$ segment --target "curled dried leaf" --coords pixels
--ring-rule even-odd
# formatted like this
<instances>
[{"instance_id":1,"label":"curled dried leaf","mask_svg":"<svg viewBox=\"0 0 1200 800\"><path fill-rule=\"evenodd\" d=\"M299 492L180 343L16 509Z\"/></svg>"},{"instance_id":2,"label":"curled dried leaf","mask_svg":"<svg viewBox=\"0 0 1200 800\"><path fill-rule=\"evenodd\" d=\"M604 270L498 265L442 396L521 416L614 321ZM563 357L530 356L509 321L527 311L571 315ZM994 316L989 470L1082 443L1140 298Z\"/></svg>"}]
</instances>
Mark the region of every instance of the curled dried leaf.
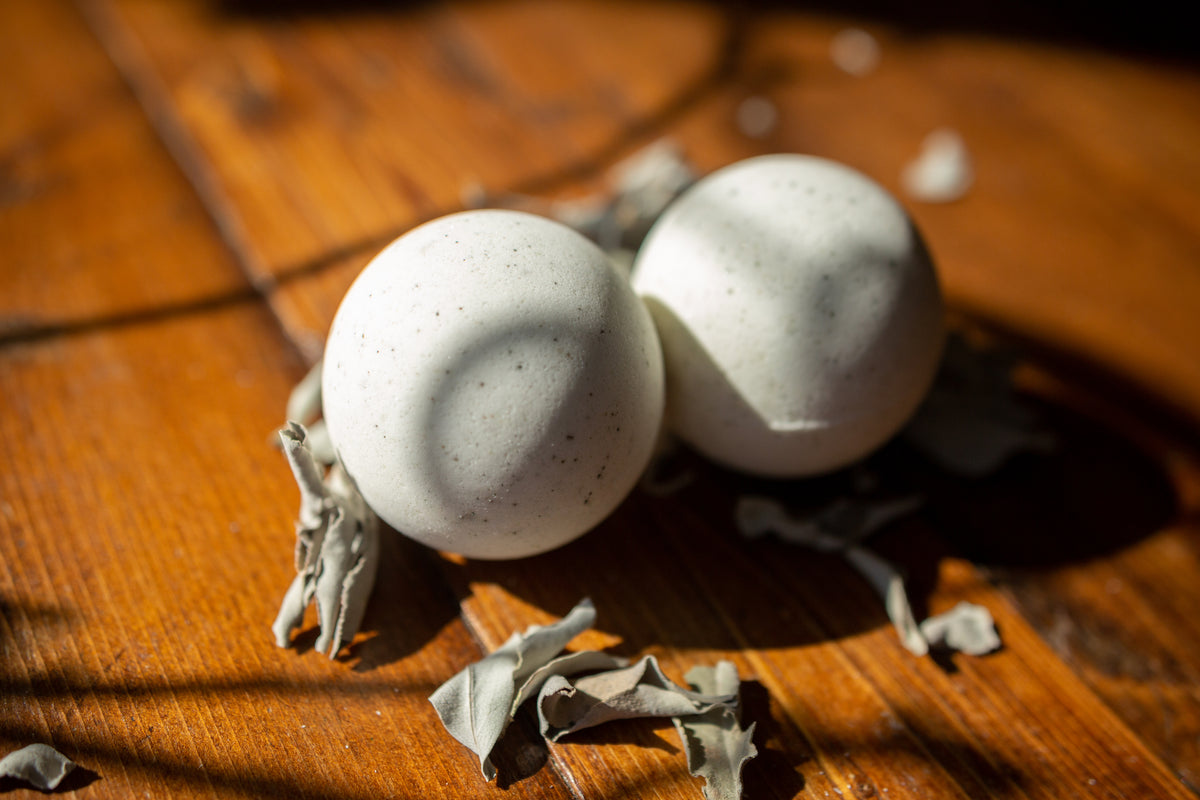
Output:
<instances>
[{"instance_id":1,"label":"curled dried leaf","mask_svg":"<svg viewBox=\"0 0 1200 800\"><path fill-rule=\"evenodd\" d=\"M895 498L870 498L859 496L839 497L805 518L792 517L778 502L768 498L755 496L742 496L735 507L735 522L740 532L747 538L756 538L768 534L773 534L784 541L824 552L836 552L844 550L867 538L893 521L913 513L923 502L919 496L911 495Z\"/></svg>"},{"instance_id":2,"label":"curled dried leaf","mask_svg":"<svg viewBox=\"0 0 1200 800\"><path fill-rule=\"evenodd\" d=\"M947 612L926 619L920 625L921 632L931 645L943 647L970 655L983 655L1001 648L1001 643L991 613L984 607L963 601Z\"/></svg>"},{"instance_id":3,"label":"curled dried leaf","mask_svg":"<svg viewBox=\"0 0 1200 800\"><path fill-rule=\"evenodd\" d=\"M37 789L44 791L53 791L76 766L74 762L48 745L35 743L8 754L0 759L0 778L10 778L25 782Z\"/></svg>"},{"instance_id":4,"label":"curled dried leaf","mask_svg":"<svg viewBox=\"0 0 1200 800\"><path fill-rule=\"evenodd\" d=\"M293 389L289 396L286 407L286 418L311 427L311 423L321 415L322 401L321 387L323 362L319 360Z\"/></svg>"},{"instance_id":5,"label":"curled dried leaf","mask_svg":"<svg viewBox=\"0 0 1200 800\"><path fill-rule=\"evenodd\" d=\"M686 160L678 144L668 139L661 139L639 150L612 167L606 175L608 188L603 192L576 199L549 203L537 197L511 193L491 194L477 184L464 188L464 206L478 208L490 206L521 209L544 214L567 225L595 242L619 263L625 261L635 252L653 224L671 201L696 180L697 174Z\"/></svg>"},{"instance_id":6,"label":"curled dried leaf","mask_svg":"<svg viewBox=\"0 0 1200 800\"><path fill-rule=\"evenodd\" d=\"M648 717L668 717L689 716L707 711L718 705L735 703L736 694L708 695L681 687L666 677L654 656L646 656L631 666L590 675L572 681L560 676L551 677L544 684L538 698L538 708L541 732L548 740L555 741L570 733L617 719Z\"/></svg>"},{"instance_id":7,"label":"curled dried leaf","mask_svg":"<svg viewBox=\"0 0 1200 800\"><path fill-rule=\"evenodd\" d=\"M794 518L776 501L766 498L747 496L738 501L735 513L737 527L748 539L771 533L785 541L822 552L839 552L868 582L884 602L886 612L904 647L917 656L927 655L931 643L974 655L990 652L1001 646L990 615L983 607L969 605L919 623L913 613L903 574L899 568L859 542L895 519L911 513L922 501L915 496L887 499L873 499L859 495L838 498L807 518Z\"/></svg>"},{"instance_id":8,"label":"curled dried leaf","mask_svg":"<svg viewBox=\"0 0 1200 800\"><path fill-rule=\"evenodd\" d=\"M690 774L706 780L702 791L706 800L738 800L742 793L741 773L746 763L758 754L752 740L755 724L743 729L740 723L740 706L736 701L732 704L722 704L694 716L675 717L673 721L684 745ZM727 661L720 661L715 667L701 666L693 667L684 678L695 691L710 695L737 695L740 684L735 665Z\"/></svg>"},{"instance_id":9,"label":"curled dried leaf","mask_svg":"<svg viewBox=\"0 0 1200 800\"><path fill-rule=\"evenodd\" d=\"M904 647L915 655L922 656L928 653L929 645L916 620L911 608L903 576L896 566L864 547L856 546L845 551L844 556L863 576L884 601L886 612Z\"/></svg>"},{"instance_id":10,"label":"curled dried leaf","mask_svg":"<svg viewBox=\"0 0 1200 800\"><path fill-rule=\"evenodd\" d=\"M308 447L306 428L298 423L290 422L280 433L280 439L300 490L301 500L297 523L295 560L298 573L286 592L273 627L277 645L287 647L291 634L302 622L304 611L310 602L316 600L321 631L315 649L332 657L353 638L361 623L377 572L379 557L379 522L339 463L326 473Z\"/></svg>"},{"instance_id":11,"label":"curled dried leaf","mask_svg":"<svg viewBox=\"0 0 1200 800\"><path fill-rule=\"evenodd\" d=\"M496 777L496 771L489 754L512 719L520 702L536 693L541 684L556 674L577 669L591 669L591 663L611 664L611 656L600 659L576 656L555 657L571 640L594 624L595 610L590 600L584 599L563 618L549 625L529 627L524 633L515 633L498 649L478 662L469 665L439 687L429 699L447 731L479 757L481 772L488 781Z\"/></svg>"}]
</instances>

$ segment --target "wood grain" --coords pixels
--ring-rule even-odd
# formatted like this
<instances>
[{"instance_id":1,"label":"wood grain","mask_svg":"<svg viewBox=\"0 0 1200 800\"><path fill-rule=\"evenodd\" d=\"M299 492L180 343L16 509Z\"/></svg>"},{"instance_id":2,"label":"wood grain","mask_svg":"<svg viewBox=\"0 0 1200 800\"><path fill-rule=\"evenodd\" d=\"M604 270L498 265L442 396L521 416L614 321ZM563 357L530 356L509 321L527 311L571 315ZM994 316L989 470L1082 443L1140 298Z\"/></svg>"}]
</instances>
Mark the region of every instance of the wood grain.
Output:
<instances>
[{"instance_id":1,"label":"wood grain","mask_svg":"<svg viewBox=\"0 0 1200 800\"><path fill-rule=\"evenodd\" d=\"M1067 43L800 13L767 3L745 11L684 3L436 3L401 6L90 0L55 0L0 9L2 91L0 237L6 333L0 331L0 436L13 466L0 471L0 751L46 740L84 765L67 790L79 796L278 797L700 797L672 728L660 722L616 723L544 748L524 715L500 743L500 786L485 785L473 756L443 733L425 698L434 687L517 629L553 619L586 595L597 603L600 627L574 644L657 656L677 681L692 664L735 661L761 755L746 770L747 797L1185 797L1200 776L1200 633L1196 624L1200 491L1197 234L1200 110L1192 68ZM961 130L975 159L976 183L960 203L910 206L935 253L955 312L1022 350L1022 385L1060 440L1058 452L1021 458L987 482L952 479L897 444L872 461L891 486L925 494L922 513L886 531L878 545L908 570L922 613L971 599L995 613L1006 647L988 658L916 659L900 647L872 591L837 559L736 537L729 512L739 492L765 492L800 508L845 485L848 476L791 485L755 482L679 455L693 482L669 497L636 493L599 529L557 552L515 563L464 562L387 535L383 576L361 636L333 663L312 653L312 616L290 652L274 648L267 628L288 578L296 489L270 440L289 388L314 359L343 290L381 244L422 219L462 207L464 185L564 197L602 188L605 168L641 145L668 134L702 172L762 151L807 151L855 164L893 191L925 132L941 124ZM865 24L884 46L879 70L860 79L839 72L828 59L829 38L848 23ZM748 96L770 99L779 123L757 139L737 127L736 110Z\"/></svg>"},{"instance_id":2,"label":"wood grain","mask_svg":"<svg viewBox=\"0 0 1200 800\"><path fill-rule=\"evenodd\" d=\"M483 4L434 4L411 13L351 12L330 23L323 14L212 15L209 3L95 2L87 3L100 34L128 65L130 77L153 102L159 124L170 129L216 216L233 235L244 261L260 276L303 266L334 250L371 243L381 245L416 222L458 208L464 191L475 183L496 191L543 184L546 177L586 168L595 151L609 150L633 126L683 87L704 83L715 70L721 29L712 13L665 5L638 13L638 25L626 25L637 3L577 3L565 15L557 3ZM626 57L654 51L655 59Z\"/></svg>"},{"instance_id":3,"label":"wood grain","mask_svg":"<svg viewBox=\"0 0 1200 800\"><path fill-rule=\"evenodd\" d=\"M794 78L778 82L768 94L781 107L779 126L767 142L773 149L817 153L857 166L903 197L899 176L932 129L949 126L964 136L974 164L975 185L962 201L940 206L907 200L937 259L948 299L956 307L1005 330L1102 366L1190 415L1200 406L1200 369L1195 358L1195 309L1200 302L1194 187L1200 176L1200 156L1190 144L1200 130L1200 79L1194 70L1170 64L1121 58L1104 51L980 35L923 35L874 26L883 54L878 70L862 79L842 74L829 63L826 46L838 23L815 25L805 16L781 13L762 18L747 49L753 60L787 63Z\"/></svg>"},{"instance_id":4,"label":"wood grain","mask_svg":"<svg viewBox=\"0 0 1200 800\"><path fill-rule=\"evenodd\" d=\"M963 560L944 560L927 602L934 613L965 599L991 608L1005 637L1006 650L986 659L959 659L949 674L930 659L917 659L900 647L872 590L836 560L777 546L740 543L731 523L734 492L725 490L730 476L702 475L683 496L656 500L637 496L600 529L555 553L509 565L469 564L463 577L464 611L488 647L497 647L506 631L538 619L528 608L562 611L583 594L595 601L604 633L619 637L622 652L656 652L677 680L692 664L734 658L746 680L767 696L772 713L763 723L779 731L784 757L753 764L747 769L762 786L785 786L800 779L806 787L962 797L1061 796L1065 786L1086 795L1089 786L1119 787L1131 795L1187 796L1154 755L1072 672L1008 603ZM591 797L622 797L592 764L595 754L557 747L556 753ZM911 532L903 537L907 563L920 567L938 563L937 550ZM621 754L639 770L650 770L665 758L658 749ZM546 581L540 576L565 574L570 581Z\"/></svg>"},{"instance_id":5,"label":"wood grain","mask_svg":"<svg viewBox=\"0 0 1200 800\"><path fill-rule=\"evenodd\" d=\"M6 655L0 664L0 747L7 751L30 741L50 742L99 777L81 793L90 796L300 797L459 796L455 787L477 780L477 766L456 751L439 753L419 745L411 758L396 758L397 742L424 742L438 721L426 698L441 681L480 655L445 587L424 565L427 557L392 539L382 564L387 576L364 634L338 662L311 652L312 636L301 635L298 653L274 647L268 626L292 572L289 554L296 493L280 476L282 455L267 445L289 385L302 369L265 306L249 302L232 308L6 348L0 373L0 394L15 399L0 420L0 437L20 471L5 470L2 478L0 636ZM550 770L515 786L517 795L562 797Z\"/></svg>"},{"instance_id":6,"label":"wood grain","mask_svg":"<svg viewBox=\"0 0 1200 800\"><path fill-rule=\"evenodd\" d=\"M1200 760L1196 732L1200 722L1195 695L1199 662L1194 645L1200 637L1193 611L1200 497L1200 456L1190 432L1155 414L1131 415L1129 405L1093 395L1084 398L1053 383L1044 390L1058 397L1104 431L1121 431L1135 449L1134 470L1116 470L1105 482L1106 490L1095 484L1087 491L1087 503L1109 491L1118 501L1106 504L1109 521L1091 520L1092 539L1085 556L1049 558L1042 563L996 563L987 569L993 580L1010 592L1022 614L1061 657L1165 759L1193 792L1200 790ZM1169 500L1168 516L1153 536L1129 538L1130 524L1165 499ZM1166 499L1160 495L1165 485L1171 487Z\"/></svg>"},{"instance_id":7,"label":"wood grain","mask_svg":"<svg viewBox=\"0 0 1200 800\"><path fill-rule=\"evenodd\" d=\"M5 260L0 272L0 339L50 333L64 326L92 324L113 317L125 317L246 295L247 284L213 233L208 218L116 71L74 10L62 3L6 3L0 10L0 95L0 248Z\"/></svg>"}]
</instances>

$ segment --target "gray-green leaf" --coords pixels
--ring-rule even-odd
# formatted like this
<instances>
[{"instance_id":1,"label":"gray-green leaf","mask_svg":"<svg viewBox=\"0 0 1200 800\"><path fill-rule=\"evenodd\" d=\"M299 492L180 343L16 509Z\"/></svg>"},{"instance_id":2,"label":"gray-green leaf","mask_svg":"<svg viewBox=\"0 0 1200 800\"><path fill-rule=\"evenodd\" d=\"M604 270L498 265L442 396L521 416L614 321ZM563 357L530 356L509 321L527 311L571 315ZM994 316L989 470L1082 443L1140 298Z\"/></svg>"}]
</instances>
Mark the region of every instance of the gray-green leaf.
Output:
<instances>
[{"instance_id":1,"label":"gray-green leaf","mask_svg":"<svg viewBox=\"0 0 1200 800\"><path fill-rule=\"evenodd\" d=\"M538 705L541 733L549 740L556 741L566 734L617 719L648 717L675 717L702 713L720 704L729 704L735 700L735 695L707 695L680 687L665 676L654 656L646 656L632 666L587 676L573 682L561 676L553 676L546 681L539 694Z\"/></svg>"},{"instance_id":2,"label":"gray-green leaf","mask_svg":"<svg viewBox=\"0 0 1200 800\"><path fill-rule=\"evenodd\" d=\"M40 790L51 791L57 788L61 782L76 766L74 762L48 745L38 743L29 745L19 750L12 752L0 759L0 778L11 778L25 782Z\"/></svg>"},{"instance_id":3,"label":"gray-green leaf","mask_svg":"<svg viewBox=\"0 0 1200 800\"><path fill-rule=\"evenodd\" d=\"M852 546L874 534L895 520L910 514L920 507L924 500L914 495L892 498L869 498L860 496L838 497L806 518L794 518L775 500L757 496L742 496L735 507L735 522L741 534L747 538L756 538L770 533L786 542L803 546L822 552L836 552Z\"/></svg>"},{"instance_id":4,"label":"gray-green leaf","mask_svg":"<svg viewBox=\"0 0 1200 800\"><path fill-rule=\"evenodd\" d=\"M551 677L550 672L540 672L578 634L591 627L595 618L595 610L590 600L584 599L561 620L545 626L532 626L522 634L516 632L498 649L478 662L469 665L438 688L429 699L447 731L479 757L481 772L488 781L496 777L496 770L490 759L490 753L514 715L519 697L528 693L527 685Z\"/></svg>"},{"instance_id":5,"label":"gray-green leaf","mask_svg":"<svg viewBox=\"0 0 1200 800\"><path fill-rule=\"evenodd\" d=\"M335 463L327 473L314 457L309 447L307 431L300 423L291 422L278 434L302 496L296 527L296 577L288 588L273 626L277 644L283 648L289 644L291 632L300 625L307 605L316 600L321 631L315 648L333 658L343 645L351 640L360 626L375 579L379 560L379 522L341 465Z\"/></svg>"},{"instance_id":6,"label":"gray-green leaf","mask_svg":"<svg viewBox=\"0 0 1200 800\"><path fill-rule=\"evenodd\" d=\"M985 607L963 601L947 612L926 619L920 625L921 632L930 643L942 646L971 655L983 655L994 651L1002 645L996 630L992 616Z\"/></svg>"},{"instance_id":7,"label":"gray-green leaf","mask_svg":"<svg viewBox=\"0 0 1200 800\"><path fill-rule=\"evenodd\" d=\"M911 609L903 576L897 567L881 557L862 546L847 549L844 554L846 558L860 573L883 599L886 611L903 645L915 655L922 656L928 653L929 645L918 624Z\"/></svg>"},{"instance_id":8,"label":"gray-green leaf","mask_svg":"<svg viewBox=\"0 0 1200 800\"><path fill-rule=\"evenodd\" d=\"M757 755L757 750L752 741L754 723L744 730L740 723L740 706L736 704L718 705L705 712L692 716L676 717L673 721L684 745L690 774L706 780L702 791L706 800L738 800L742 793L741 773L745 763ZM729 661L720 661L715 667L695 666L685 675L685 679L694 690L709 695L737 695L740 683L735 666Z\"/></svg>"}]
</instances>

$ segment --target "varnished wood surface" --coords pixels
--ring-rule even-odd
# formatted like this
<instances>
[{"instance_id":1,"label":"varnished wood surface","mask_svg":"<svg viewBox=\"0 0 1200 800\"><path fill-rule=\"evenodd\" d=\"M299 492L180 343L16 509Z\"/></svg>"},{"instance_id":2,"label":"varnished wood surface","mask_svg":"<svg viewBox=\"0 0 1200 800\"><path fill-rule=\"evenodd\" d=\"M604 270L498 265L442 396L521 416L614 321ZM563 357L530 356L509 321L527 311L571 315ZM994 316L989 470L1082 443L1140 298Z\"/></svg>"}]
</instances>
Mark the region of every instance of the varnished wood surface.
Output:
<instances>
[{"instance_id":1,"label":"varnished wood surface","mask_svg":"<svg viewBox=\"0 0 1200 800\"><path fill-rule=\"evenodd\" d=\"M723 657L737 662L760 754L746 769L746 797L1190 797L1200 785L1200 124L1200 75L1179 53L1120 48L1003 25L922 27L899 19L685 3L518 2L237 4L206 0L52 0L0 4L0 535L0 753L42 740L82 765L64 791L78 797L662 797L700 797L669 724L621 722L544 749L526 718L501 743L499 786L483 783L472 756L442 732L426 697L437 685L519 629L563 614L583 595L594 599L600 620L582 644L659 657L671 676ZM916 659L899 645L870 589L838 560L735 537L729 508L747 487L804 503L839 480L764 487L683 456L694 482L667 498L637 493L596 531L557 552L513 563L459 563L393 535L386 539L382 580L359 638L334 662L314 653L311 617L294 650L275 649L268 628L289 577L296 492L280 454L268 445L290 388L316 356L341 293L378 247L418 222L462 207L469 186L565 198L601 188L606 167L663 135L673 138L702 172L762 151L805 151L849 162L900 194L899 173L932 128L958 129L973 154L977 180L963 200L942 206L905 200L935 253L954 315L1012 345L1023 355L1022 384L1046 415L1062 446L1053 456L1024 458L988 481L952 480L893 447L878 460L885 476L928 495L926 510L886 531L879 546L910 570L921 604L936 613L966 598L992 609L1006 647L987 658ZM877 71L853 78L831 64L828 41L847 24L866 26L883 48ZM769 97L780 120L764 138L748 138L733 121L748 96ZM21 798L35 793L4 781L0 790Z\"/></svg>"}]
</instances>

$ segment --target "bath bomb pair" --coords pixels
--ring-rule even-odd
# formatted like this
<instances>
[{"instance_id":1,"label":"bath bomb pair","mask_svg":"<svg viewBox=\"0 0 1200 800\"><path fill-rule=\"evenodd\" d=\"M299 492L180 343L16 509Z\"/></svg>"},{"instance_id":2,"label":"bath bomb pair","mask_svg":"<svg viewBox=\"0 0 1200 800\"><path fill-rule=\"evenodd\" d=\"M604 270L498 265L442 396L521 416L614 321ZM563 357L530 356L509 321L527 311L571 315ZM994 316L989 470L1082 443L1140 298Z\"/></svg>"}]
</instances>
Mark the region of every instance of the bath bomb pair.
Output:
<instances>
[{"instance_id":1,"label":"bath bomb pair","mask_svg":"<svg viewBox=\"0 0 1200 800\"><path fill-rule=\"evenodd\" d=\"M434 220L398 238L368 265L344 297L327 342L323 379L324 417L339 457L371 508L392 527L430 546L478 558L518 558L550 550L593 528L623 500L648 464L665 410L669 429L715 461L756 474L781 477L810 475L840 468L869 453L902 427L929 388L943 345L943 314L936 276L926 250L904 211L886 191L850 168L812 157L775 154L740 162L702 179L673 203L654 225L627 280L592 242L559 223L517 211L468 211Z\"/></svg>"}]
</instances>

